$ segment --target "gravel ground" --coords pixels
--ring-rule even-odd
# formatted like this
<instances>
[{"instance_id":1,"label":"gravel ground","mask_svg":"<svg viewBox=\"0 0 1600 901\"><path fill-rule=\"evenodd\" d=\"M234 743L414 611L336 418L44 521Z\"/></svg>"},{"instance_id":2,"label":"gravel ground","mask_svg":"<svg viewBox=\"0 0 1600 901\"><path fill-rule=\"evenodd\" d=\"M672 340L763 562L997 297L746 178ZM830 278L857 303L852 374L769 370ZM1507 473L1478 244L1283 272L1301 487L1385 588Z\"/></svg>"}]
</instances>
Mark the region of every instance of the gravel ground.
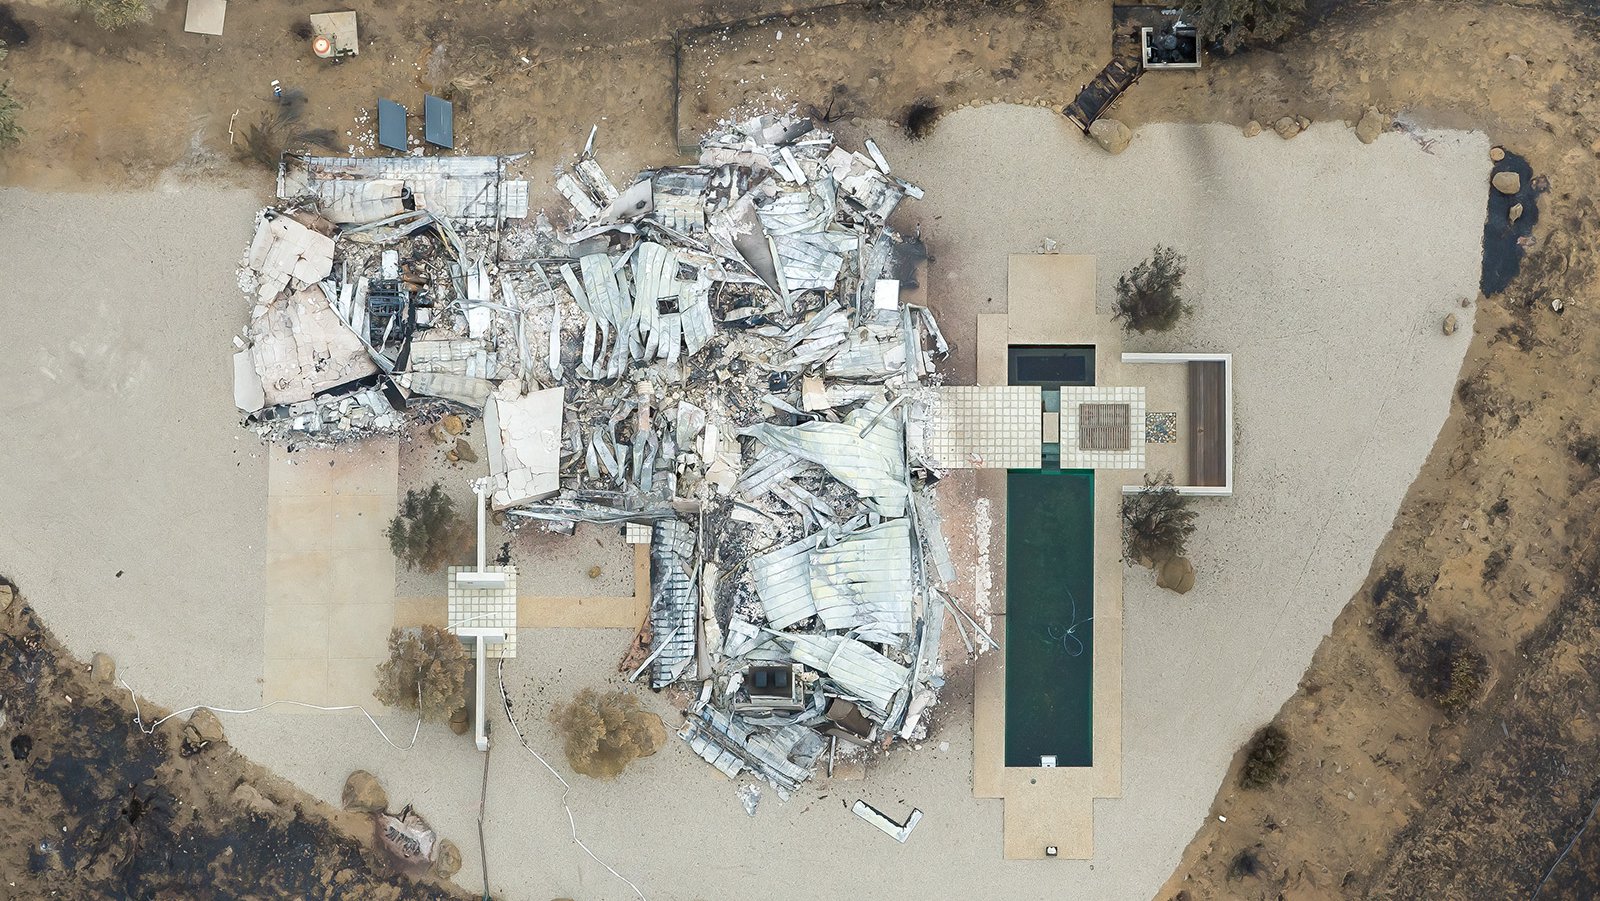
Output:
<instances>
[{"instance_id":1,"label":"gravel ground","mask_svg":"<svg viewBox=\"0 0 1600 901\"><path fill-rule=\"evenodd\" d=\"M1000 805L971 798L970 677L952 678L931 744L874 765L866 783L809 789L782 805L768 791L750 820L729 783L675 741L612 784L576 779L570 798L582 838L653 898L739 897L754 875L798 899L860 893L818 873L818 851L831 871L870 879L875 897L1056 897L1069 884L1088 897L1147 898L1160 886L1203 815L1233 749L1287 697L1334 615L1354 591L1443 420L1472 322L1457 300L1476 295L1488 146L1481 134L1442 134L1427 153L1409 136L1390 132L1366 147L1342 126L1321 123L1290 143L1221 126L1147 126L1122 157L1107 157L1047 110L990 107L950 114L927 141L909 146L877 128L887 157L929 193L905 213L935 249L933 300L956 346L956 377L972 375L972 314L1003 309L1005 256L1055 240L1062 251L1098 254L1101 303L1117 276L1161 241L1188 254L1197 315L1166 343L1236 353L1238 498L1207 503L1193 548L1200 583L1183 599L1157 592L1144 571L1131 572L1125 596L1124 797L1096 804L1096 861L1001 862ZM42 195L0 190L0 279L18 299L0 312L0 408L13 432L0 448L0 567L24 585L44 618L79 655L107 648L142 692L173 707L259 698L265 460L230 408L228 340L245 316L232 276L257 201L248 194L191 191L143 196ZM482 762L466 741L430 726L412 751L391 751L361 718L267 713L227 721L235 747L328 800L354 767L377 772L397 801L412 801L464 850L463 886L479 885L476 818ZM486 833L491 887L507 898L627 898L634 894L569 842L558 786L495 714ZM611 678L627 637L618 631L526 633L506 679L528 737L565 773L546 718L550 704ZM900 848L848 814L858 796L899 817L916 805L927 815L908 845ZM1446 340L1437 323L1454 309L1463 327ZM403 745L411 724L385 720Z\"/></svg>"}]
</instances>

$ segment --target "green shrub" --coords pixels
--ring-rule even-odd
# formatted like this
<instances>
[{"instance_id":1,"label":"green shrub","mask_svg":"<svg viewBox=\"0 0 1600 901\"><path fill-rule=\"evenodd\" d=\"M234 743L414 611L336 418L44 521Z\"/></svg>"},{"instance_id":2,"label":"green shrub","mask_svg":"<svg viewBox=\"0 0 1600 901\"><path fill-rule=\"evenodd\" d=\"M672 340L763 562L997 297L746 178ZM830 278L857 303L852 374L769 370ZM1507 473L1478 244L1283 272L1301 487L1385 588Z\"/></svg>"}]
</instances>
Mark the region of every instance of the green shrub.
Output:
<instances>
[{"instance_id":1,"label":"green shrub","mask_svg":"<svg viewBox=\"0 0 1600 901\"><path fill-rule=\"evenodd\" d=\"M1287 735L1276 724L1269 724L1256 731L1246 747L1246 756L1240 772L1240 784L1247 789L1261 788L1270 784L1280 775L1287 758L1289 747Z\"/></svg>"},{"instance_id":2,"label":"green shrub","mask_svg":"<svg viewBox=\"0 0 1600 901\"><path fill-rule=\"evenodd\" d=\"M1195 529L1196 511L1189 508L1189 498L1178 493L1171 473L1164 473L1157 477L1145 476L1145 491L1124 495L1122 503L1123 551L1126 559L1133 562L1149 561L1158 564L1185 554L1187 541Z\"/></svg>"},{"instance_id":3,"label":"green shrub","mask_svg":"<svg viewBox=\"0 0 1600 901\"><path fill-rule=\"evenodd\" d=\"M453 501L444 491L440 483L435 482L426 490L409 489L399 511L385 531L394 555L409 568L432 572L455 560L463 561L472 548L472 527L456 512Z\"/></svg>"},{"instance_id":4,"label":"green shrub","mask_svg":"<svg viewBox=\"0 0 1600 901\"><path fill-rule=\"evenodd\" d=\"M1180 296L1181 284L1186 271L1184 258L1172 248L1158 245L1153 251L1153 256L1137 265L1117 281L1114 318L1123 322L1125 329L1132 331L1168 331L1192 309Z\"/></svg>"}]
</instances>

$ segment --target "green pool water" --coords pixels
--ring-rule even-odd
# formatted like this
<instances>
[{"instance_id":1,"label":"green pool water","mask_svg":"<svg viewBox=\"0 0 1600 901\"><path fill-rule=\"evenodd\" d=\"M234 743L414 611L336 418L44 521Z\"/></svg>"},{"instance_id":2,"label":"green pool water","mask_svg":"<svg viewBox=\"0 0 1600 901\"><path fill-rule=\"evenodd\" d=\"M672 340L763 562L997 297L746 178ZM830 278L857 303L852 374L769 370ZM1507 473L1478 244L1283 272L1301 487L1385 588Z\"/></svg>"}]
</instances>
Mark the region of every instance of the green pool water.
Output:
<instances>
[{"instance_id":1,"label":"green pool water","mask_svg":"<svg viewBox=\"0 0 1600 901\"><path fill-rule=\"evenodd\" d=\"M1055 754L1058 766L1092 766L1093 576L1093 474L1092 470L1009 471L1007 490L1006 588L1006 713L1005 764L1009 767L1039 766L1041 756Z\"/></svg>"}]
</instances>

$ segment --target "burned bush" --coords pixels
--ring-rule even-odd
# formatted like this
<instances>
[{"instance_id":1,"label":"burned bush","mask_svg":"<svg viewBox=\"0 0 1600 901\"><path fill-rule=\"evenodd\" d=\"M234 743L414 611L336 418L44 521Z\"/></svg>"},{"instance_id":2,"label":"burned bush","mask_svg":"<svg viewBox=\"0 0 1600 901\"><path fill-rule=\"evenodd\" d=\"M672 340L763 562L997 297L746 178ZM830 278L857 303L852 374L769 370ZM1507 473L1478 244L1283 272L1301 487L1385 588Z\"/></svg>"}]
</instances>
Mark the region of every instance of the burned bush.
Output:
<instances>
[{"instance_id":1,"label":"burned bush","mask_svg":"<svg viewBox=\"0 0 1600 901\"><path fill-rule=\"evenodd\" d=\"M1461 709L1476 699L1486 665L1484 658L1469 638L1454 625L1433 620L1422 602L1428 589L1415 586L1403 570L1397 567L1389 569L1374 585L1372 593L1373 612L1371 622L1375 638L1390 651L1394 664L1415 695L1437 704L1446 711ZM1487 576L1495 554L1485 564Z\"/></svg>"},{"instance_id":2,"label":"burned bush","mask_svg":"<svg viewBox=\"0 0 1600 901\"><path fill-rule=\"evenodd\" d=\"M903 128L908 138L915 140L921 140L931 135L943 112L940 106L930 100L919 100L909 107L903 117Z\"/></svg>"},{"instance_id":3,"label":"burned bush","mask_svg":"<svg viewBox=\"0 0 1600 901\"><path fill-rule=\"evenodd\" d=\"M389 640L390 658L377 666L378 687L373 695L386 706L417 710L422 718L433 721L443 721L468 704L468 676L473 665L464 645L456 636L436 626L426 625L418 628L397 628L392 630Z\"/></svg>"}]
</instances>

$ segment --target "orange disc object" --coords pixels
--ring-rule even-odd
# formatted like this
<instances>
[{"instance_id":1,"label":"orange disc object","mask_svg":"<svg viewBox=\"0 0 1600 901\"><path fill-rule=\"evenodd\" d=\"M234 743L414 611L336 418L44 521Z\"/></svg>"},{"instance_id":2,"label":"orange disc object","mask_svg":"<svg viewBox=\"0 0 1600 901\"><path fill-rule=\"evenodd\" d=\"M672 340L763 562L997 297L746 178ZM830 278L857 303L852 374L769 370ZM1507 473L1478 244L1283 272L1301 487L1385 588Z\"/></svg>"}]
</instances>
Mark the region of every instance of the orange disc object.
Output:
<instances>
[{"instance_id":1,"label":"orange disc object","mask_svg":"<svg viewBox=\"0 0 1600 901\"><path fill-rule=\"evenodd\" d=\"M331 43L327 37L319 35L314 38L313 45L314 53L320 57L327 57L331 52Z\"/></svg>"}]
</instances>

